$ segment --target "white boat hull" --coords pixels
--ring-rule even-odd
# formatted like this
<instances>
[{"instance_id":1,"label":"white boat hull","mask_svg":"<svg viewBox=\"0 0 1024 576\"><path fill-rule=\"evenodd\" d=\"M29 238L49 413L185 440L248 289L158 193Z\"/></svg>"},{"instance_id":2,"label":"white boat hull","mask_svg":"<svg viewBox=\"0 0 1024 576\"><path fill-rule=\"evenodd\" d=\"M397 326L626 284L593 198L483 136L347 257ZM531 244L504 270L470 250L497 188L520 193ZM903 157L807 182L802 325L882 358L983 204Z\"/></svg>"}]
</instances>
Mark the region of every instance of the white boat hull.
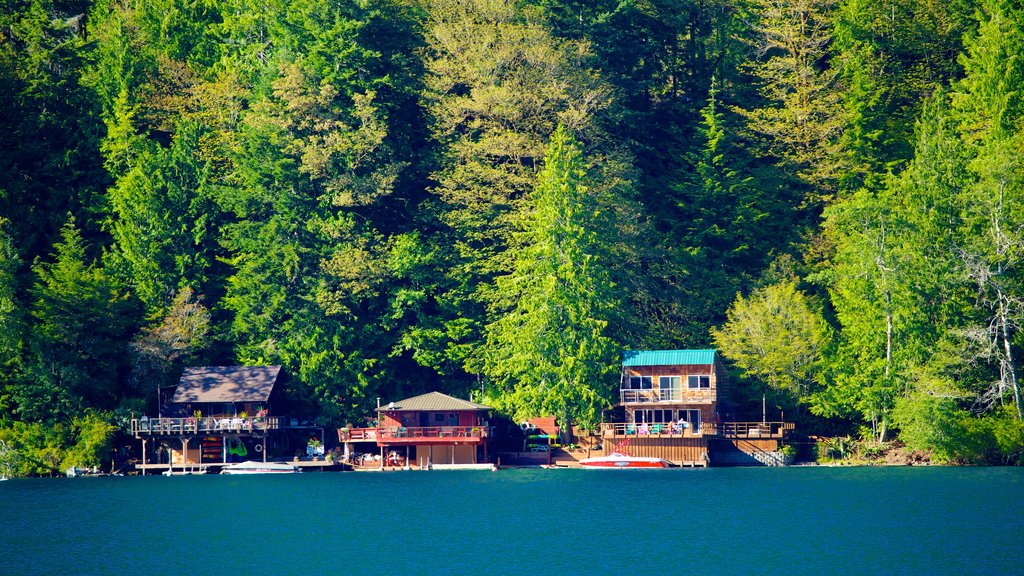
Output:
<instances>
[{"instance_id":1,"label":"white boat hull","mask_svg":"<svg viewBox=\"0 0 1024 576\"><path fill-rule=\"evenodd\" d=\"M262 463L249 461L230 465L223 468L219 473L232 475L243 474L288 474L301 472L297 466L290 464L275 462Z\"/></svg>"},{"instance_id":2,"label":"white boat hull","mask_svg":"<svg viewBox=\"0 0 1024 576\"><path fill-rule=\"evenodd\" d=\"M647 457L636 457L616 452L609 455L584 459L579 461L580 465L585 468L601 469L604 468L617 468L621 469L630 468L668 468L672 466L670 462L661 458Z\"/></svg>"}]
</instances>

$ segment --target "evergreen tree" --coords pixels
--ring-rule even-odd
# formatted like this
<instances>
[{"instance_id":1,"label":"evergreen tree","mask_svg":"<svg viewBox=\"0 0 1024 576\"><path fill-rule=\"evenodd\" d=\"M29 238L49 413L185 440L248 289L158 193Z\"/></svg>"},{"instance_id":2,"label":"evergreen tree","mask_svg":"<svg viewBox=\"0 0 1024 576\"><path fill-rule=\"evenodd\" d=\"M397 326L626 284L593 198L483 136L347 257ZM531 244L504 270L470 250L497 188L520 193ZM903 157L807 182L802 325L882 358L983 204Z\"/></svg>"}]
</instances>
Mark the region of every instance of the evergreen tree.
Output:
<instances>
[{"instance_id":1,"label":"evergreen tree","mask_svg":"<svg viewBox=\"0 0 1024 576\"><path fill-rule=\"evenodd\" d=\"M1018 356L1014 342L1024 320L1021 311L1024 295L1020 288L1024 261L1024 231L1019 227L1024 218L1024 182L1021 152L1024 148L1024 130L1020 127L1024 114L1024 99L1019 90L1024 83L1024 12L1009 2L991 0L982 3L980 27L976 36L967 40L962 63L967 74L952 93L952 102L959 119L963 141L974 155L968 166L972 184L963 189L959 203L963 221L961 252L961 268L977 285L977 307L989 330L1000 375L993 395L995 402L1002 403L1005 396L1011 396L1018 420L1024 418L1021 388L1017 372Z\"/></svg>"},{"instance_id":2,"label":"evergreen tree","mask_svg":"<svg viewBox=\"0 0 1024 576\"><path fill-rule=\"evenodd\" d=\"M614 369L616 346L606 334L609 314L617 305L615 291L602 258L601 240L590 224L595 212L595 201L588 196L586 173L579 145L562 126L552 136L534 192L529 198L529 211L520 225L520 244L512 273L497 277L493 292L489 293L492 322L487 325L482 372L494 381L495 404L518 419L548 414L557 414L565 426L573 423L592 430L600 420L600 410L607 405L610 390L608 376Z\"/></svg>"},{"instance_id":3,"label":"evergreen tree","mask_svg":"<svg viewBox=\"0 0 1024 576\"><path fill-rule=\"evenodd\" d=\"M753 3L756 17L754 35L751 41L753 55L746 67L757 86L761 97L756 106L744 110L750 129L760 137L767 157L777 158L787 173L798 178L808 188L804 199L813 206L835 195L837 178L843 169L838 144L844 117L836 84L837 72L831 65L832 20L835 3L831 0L758 0Z\"/></svg>"},{"instance_id":4,"label":"evergreen tree","mask_svg":"<svg viewBox=\"0 0 1024 576\"><path fill-rule=\"evenodd\" d=\"M31 312L34 321L26 370L28 377L13 390L19 416L29 421L48 421L67 420L86 407L113 410L121 400L126 364L126 343L138 314L131 300L116 291L110 280L98 265L87 260L84 242L72 218L62 230L62 241L54 247L53 262L37 261L32 267L38 278L32 292L34 300Z\"/></svg>"},{"instance_id":5,"label":"evergreen tree","mask_svg":"<svg viewBox=\"0 0 1024 576\"><path fill-rule=\"evenodd\" d=\"M75 215L90 247L100 242L98 218L102 201L101 192L109 184L98 149L102 126L99 120L95 98L81 83L80 76L90 55L83 32L86 2L52 2L48 0L0 2L0 130L5 135L0 141L0 216L9 220L9 233L25 265L45 255L57 239L69 212ZM28 270L18 271L21 285L29 285Z\"/></svg>"},{"instance_id":6,"label":"evergreen tree","mask_svg":"<svg viewBox=\"0 0 1024 576\"><path fill-rule=\"evenodd\" d=\"M391 377L386 365L389 335L378 329L377 321L386 306L382 287L387 279L387 240L375 225L382 212L389 223L396 219L386 211L404 165L391 142L389 113L406 105L408 87L391 84L408 77L407 62L396 53L407 45L399 41L389 48L371 33L385 13L356 3L314 2L275 17L249 15L265 24L273 48L261 74L269 80L242 115L231 156L230 186L219 195L220 204L238 220L225 227L224 241L234 273L228 278L223 306L231 315L230 334L241 362L284 363L295 376L293 393L318 409L326 420L338 423L368 410L376 388ZM383 58L395 75L363 76L354 72L366 67L376 69ZM396 51L382 54L367 46Z\"/></svg>"},{"instance_id":7,"label":"evergreen tree","mask_svg":"<svg viewBox=\"0 0 1024 576\"><path fill-rule=\"evenodd\" d=\"M112 217L109 225L116 246L113 253L114 267L126 276L122 280L153 311L165 306L179 289L186 286L203 287L207 279L207 271L217 254L214 232L220 219L212 199L208 181L209 165L199 156L202 131L196 124L189 124L178 128L169 149L150 144L131 160L129 169L108 193Z\"/></svg>"},{"instance_id":8,"label":"evergreen tree","mask_svg":"<svg viewBox=\"0 0 1024 576\"><path fill-rule=\"evenodd\" d=\"M10 416L8 401L9 395L8 388L20 377L25 329L17 292L17 275L20 259L12 239L7 232L9 225L7 221L0 219L0 421Z\"/></svg>"},{"instance_id":9,"label":"evergreen tree","mask_svg":"<svg viewBox=\"0 0 1024 576\"><path fill-rule=\"evenodd\" d=\"M864 185L874 189L884 186L886 173L909 161L913 156L915 140L913 130L927 95L959 76L957 56L961 52L963 31L976 25L973 19L974 1L931 2L919 0L843 0L837 7L835 22L835 61L841 75L844 90L843 107L846 111L846 123L842 138L843 154L850 169L840 176L841 186L849 191Z\"/></svg>"},{"instance_id":10,"label":"evergreen tree","mask_svg":"<svg viewBox=\"0 0 1024 576\"><path fill-rule=\"evenodd\" d=\"M432 120L433 137L439 148L434 190L441 202L436 215L451 231L436 241L454 252L446 264L448 278L439 307L453 314L432 332L444 335L445 358L472 364L487 320L479 289L488 285L496 275L510 271L513 253L508 252L514 223L520 217L547 139L560 122L573 131L587 130L593 112L606 104L606 90L586 66L588 55L584 44L558 40L528 11L521 13L514 1L443 0L429 4L426 29L428 47L425 104Z\"/></svg>"}]
</instances>

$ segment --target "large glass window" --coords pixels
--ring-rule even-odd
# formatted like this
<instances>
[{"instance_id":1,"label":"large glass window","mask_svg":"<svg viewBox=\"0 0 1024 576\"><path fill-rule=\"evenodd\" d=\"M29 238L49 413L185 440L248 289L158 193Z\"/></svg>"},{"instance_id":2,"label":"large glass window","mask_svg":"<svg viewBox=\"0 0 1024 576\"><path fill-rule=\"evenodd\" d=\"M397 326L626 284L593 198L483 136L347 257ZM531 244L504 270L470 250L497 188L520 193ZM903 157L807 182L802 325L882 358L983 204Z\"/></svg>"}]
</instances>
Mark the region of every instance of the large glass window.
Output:
<instances>
[{"instance_id":1,"label":"large glass window","mask_svg":"<svg viewBox=\"0 0 1024 576\"><path fill-rule=\"evenodd\" d=\"M659 376L659 387L662 389L668 389L672 388L676 389L681 388L681 376Z\"/></svg>"},{"instance_id":2,"label":"large glass window","mask_svg":"<svg viewBox=\"0 0 1024 576\"><path fill-rule=\"evenodd\" d=\"M706 375L690 375L687 380L689 389L710 389L710 376Z\"/></svg>"},{"instance_id":3,"label":"large glass window","mask_svg":"<svg viewBox=\"0 0 1024 576\"><path fill-rule=\"evenodd\" d=\"M629 389L653 389L653 379L649 376L631 376L629 379Z\"/></svg>"},{"instance_id":4,"label":"large glass window","mask_svg":"<svg viewBox=\"0 0 1024 576\"><path fill-rule=\"evenodd\" d=\"M678 413L679 422L685 422L688 428L696 431L700 430L701 420L700 410L679 410Z\"/></svg>"},{"instance_id":5,"label":"large glass window","mask_svg":"<svg viewBox=\"0 0 1024 576\"><path fill-rule=\"evenodd\" d=\"M679 400L681 395L680 391L682 388L682 376L659 376L659 392L660 400L665 401L670 401Z\"/></svg>"}]
</instances>

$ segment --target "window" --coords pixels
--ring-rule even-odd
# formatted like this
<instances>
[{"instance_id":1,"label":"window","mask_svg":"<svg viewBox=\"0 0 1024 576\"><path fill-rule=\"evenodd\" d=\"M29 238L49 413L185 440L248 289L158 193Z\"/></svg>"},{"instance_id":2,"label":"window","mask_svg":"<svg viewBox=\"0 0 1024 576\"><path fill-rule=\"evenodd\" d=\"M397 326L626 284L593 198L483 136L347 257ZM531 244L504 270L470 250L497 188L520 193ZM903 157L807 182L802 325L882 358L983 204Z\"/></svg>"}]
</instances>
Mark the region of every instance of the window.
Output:
<instances>
[{"instance_id":1,"label":"window","mask_svg":"<svg viewBox=\"0 0 1024 576\"><path fill-rule=\"evenodd\" d=\"M435 413L434 416L434 422L438 424L443 424L445 419L445 417L443 413Z\"/></svg>"},{"instance_id":2,"label":"window","mask_svg":"<svg viewBox=\"0 0 1024 576\"><path fill-rule=\"evenodd\" d=\"M672 401L679 400L681 395L680 391L682 388L682 376L659 376L659 399L663 401Z\"/></svg>"},{"instance_id":3,"label":"window","mask_svg":"<svg viewBox=\"0 0 1024 576\"><path fill-rule=\"evenodd\" d=\"M629 379L629 389L653 389L653 379L649 376L631 376Z\"/></svg>"},{"instance_id":4,"label":"window","mask_svg":"<svg viewBox=\"0 0 1024 576\"><path fill-rule=\"evenodd\" d=\"M688 378L688 389L710 389L710 376L706 375L690 375Z\"/></svg>"},{"instance_id":5,"label":"window","mask_svg":"<svg viewBox=\"0 0 1024 576\"><path fill-rule=\"evenodd\" d=\"M659 379L659 387L662 389L677 389L681 388L681 376L660 376Z\"/></svg>"},{"instance_id":6,"label":"window","mask_svg":"<svg viewBox=\"0 0 1024 576\"><path fill-rule=\"evenodd\" d=\"M701 414L699 410L678 410L678 419L688 423L690 428L696 431L700 429L701 421Z\"/></svg>"}]
</instances>

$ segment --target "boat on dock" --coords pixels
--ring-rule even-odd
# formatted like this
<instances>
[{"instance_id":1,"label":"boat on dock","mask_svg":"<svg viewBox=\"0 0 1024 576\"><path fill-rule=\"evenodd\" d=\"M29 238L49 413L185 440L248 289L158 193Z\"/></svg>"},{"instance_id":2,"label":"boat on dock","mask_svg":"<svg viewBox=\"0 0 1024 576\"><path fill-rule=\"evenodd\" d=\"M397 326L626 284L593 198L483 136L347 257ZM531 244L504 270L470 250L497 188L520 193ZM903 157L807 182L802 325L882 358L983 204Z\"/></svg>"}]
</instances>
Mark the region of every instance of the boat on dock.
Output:
<instances>
[{"instance_id":1,"label":"boat on dock","mask_svg":"<svg viewBox=\"0 0 1024 576\"><path fill-rule=\"evenodd\" d=\"M221 469L220 474L270 474L293 473L298 473L301 471L297 465L280 462L263 462L247 461L228 465Z\"/></svg>"}]
</instances>

